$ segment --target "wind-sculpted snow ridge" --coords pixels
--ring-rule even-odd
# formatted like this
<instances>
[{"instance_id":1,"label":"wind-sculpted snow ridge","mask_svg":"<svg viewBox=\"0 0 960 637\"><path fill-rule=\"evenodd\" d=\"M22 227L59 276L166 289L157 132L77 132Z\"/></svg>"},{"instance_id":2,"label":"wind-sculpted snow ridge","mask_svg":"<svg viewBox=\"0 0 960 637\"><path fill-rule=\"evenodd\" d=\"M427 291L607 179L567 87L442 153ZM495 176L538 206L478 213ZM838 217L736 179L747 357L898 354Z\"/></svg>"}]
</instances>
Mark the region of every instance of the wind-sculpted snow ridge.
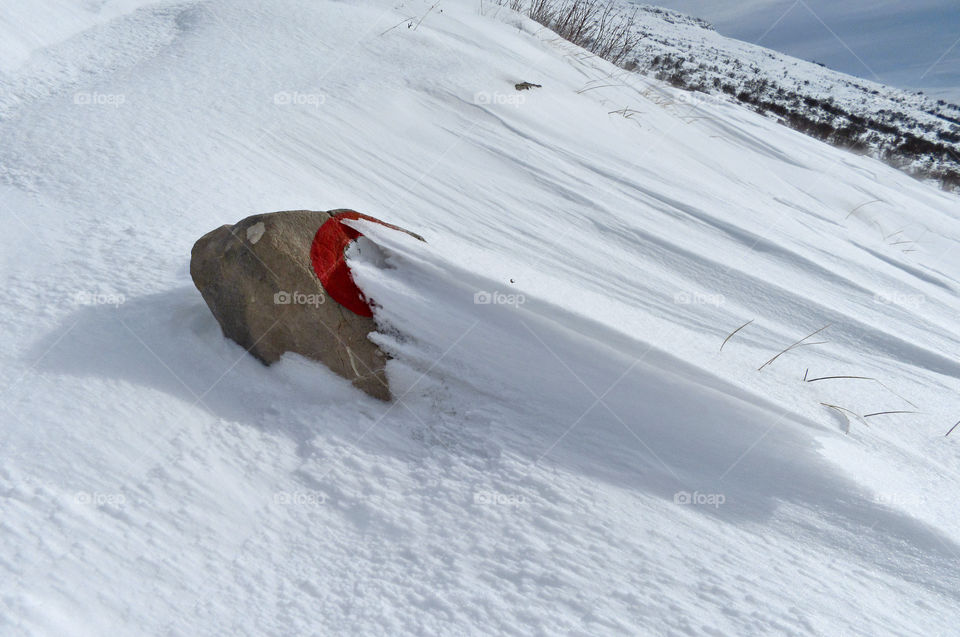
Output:
<instances>
[{"instance_id":1,"label":"wind-sculpted snow ridge","mask_svg":"<svg viewBox=\"0 0 960 637\"><path fill-rule=\"evenodd\" d=\"M155 635L950 635L960 621L959 432L944 436L959 418L960 199L881 163L822 143L725 99L686 104L688 91L615 67L493 3L367 0L209 0L192 4L161 3L109 19L77 22L72 37L50 41L0 84L7 110L0 122L0 290L0 636ZM395 399L387 404L370 398L321 365L290 354L266 368L223 334L189 277L190 246L208 230L262 211L346 207L419 233L426 242L359 220L364 242L344 253L354 280L369 301ZM57 17L52 2L22 26L25 32ZM107 33L117 35L117 49L102 48Z\"/></svg>"}]
</instances>

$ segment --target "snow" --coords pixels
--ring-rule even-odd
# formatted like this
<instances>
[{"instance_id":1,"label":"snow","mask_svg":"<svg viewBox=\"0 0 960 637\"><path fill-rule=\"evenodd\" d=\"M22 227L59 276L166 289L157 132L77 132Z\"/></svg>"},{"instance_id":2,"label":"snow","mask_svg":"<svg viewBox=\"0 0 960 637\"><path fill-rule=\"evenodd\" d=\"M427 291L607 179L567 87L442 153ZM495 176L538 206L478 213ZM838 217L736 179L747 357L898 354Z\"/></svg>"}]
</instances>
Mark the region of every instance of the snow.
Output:
<instances>
[{"instance_id":1,"label":"snow","mask_svg":"<svg viewBox=\"0 0 960 637\"><path fill-rule=\"evenodd\" d=\"M12 4L4 8L0 21L0 70L7 72L16 70L38 50L65 42L72 37L107 23L111 20L126 15L143 6L150 4L150 0L95 0L66 2L55 0L34 0L30 3Z\"/></svg>"},{"instance_id":2,"label":"snow","mask_svg":"<svg viewBox=\"0 0 960 637\"><path fill-rule=\"evenodd\" d=\"M773 0L724 0L709 2L701 0L658 0L655 4L678 10L710 21L725 35L762 45L808 61L817 61L846 73L903 88L941 94L956 103L960 94L957 42L960 23L960 7L951 0L919 0L908 3L896 0L847 0L843 3L824 0L804 0L800 2Z\"/></svg>"},{"instance_id":3,"label":"snow","mask_svg":"<svg viewBox=\"0 0 960 637\"><path fill-rule=\"evenodd\" d=\"M956 331L960 200L873 160L829 147L728 102L686 102L675 88L612 68L503 8L466 3L276 0L257 5L213 0L156 4L99 17L51 4L61 31L3 77L0 146L4 304L0 332L0 635L297 635L354 634L949 635L958 623L957 436L943 437L960 416ZM373 243L349 254L357 282L374 301L397 401L382 405L315 363L291 355L268 369L223 337L187 274L190 246L202 233L255 212L350 207L422 234L426 244L366 221L354 222ZM821 344L793 349L759 372L758 367L792 343L826 325ZM8 30L39 24L39 13L6 13ZM803 382L805 375L875 378ZM520 80L543 86L517 94ZM918 412L861 417L887 410Z\"/></svg>"},{"instance_id":4,"label":"snow","mask_svg":"<svg viewBox=\"0 0 960 637\"><path fill-rule=\"evenodd\" d=\"M701 19L658 7L639 4L631 14L637 34L642 36L628 59L640 72L669 82L674 86L695 90L682 97L681 104L696 104L706 101L738 100L796 129L847 148L860 148L859 152L881 159L913 175L942 179L944 172L957 173L959 157L955 141L960 130L960 107L921 93L912 93L828 69L819 64L780 54L760 46L720 35ZM908 150L915 143L928 149L918 152Z\"/></svg>"}]
</instances>

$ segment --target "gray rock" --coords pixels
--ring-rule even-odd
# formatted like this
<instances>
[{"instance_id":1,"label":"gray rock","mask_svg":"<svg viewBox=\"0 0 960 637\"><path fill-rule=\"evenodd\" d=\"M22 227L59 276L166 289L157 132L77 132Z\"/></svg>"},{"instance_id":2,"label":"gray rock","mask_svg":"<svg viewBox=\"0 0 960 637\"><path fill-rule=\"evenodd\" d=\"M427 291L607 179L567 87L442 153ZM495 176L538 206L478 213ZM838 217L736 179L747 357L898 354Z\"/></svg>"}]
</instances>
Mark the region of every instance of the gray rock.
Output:
<instances>
[{"instance_id":1,"label":"gray rock","mask_svg":"<svg viewBox=\"0 0 960 637\"><path fill-rule=\"evenodd\" d=\"M310 256L311 245L319 227L339 210L326 212L300 210L254 215L231 226L225 225L202 236L192 248L190 270L194 282L227 337L235 341L263 363L269 365L277 361L286 352L293 352L321 362L371 396L388 401L391 397L385 373L387 357L367 336L377 328L373 319L355 314L329 297L313 269Z\"/></svg>"}]
</instances>

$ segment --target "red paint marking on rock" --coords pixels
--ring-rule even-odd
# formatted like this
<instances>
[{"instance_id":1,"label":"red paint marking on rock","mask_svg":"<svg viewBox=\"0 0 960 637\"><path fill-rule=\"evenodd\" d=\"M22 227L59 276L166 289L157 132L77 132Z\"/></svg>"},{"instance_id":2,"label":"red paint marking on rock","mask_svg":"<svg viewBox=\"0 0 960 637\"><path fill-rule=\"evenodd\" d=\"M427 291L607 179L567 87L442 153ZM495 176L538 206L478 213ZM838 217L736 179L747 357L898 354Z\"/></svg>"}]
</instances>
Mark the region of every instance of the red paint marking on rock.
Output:
<instances>
[{"instance_id":1,"label":"red paint marking on rock","mask_svg":"<svg viewBox=\"0 0 960 637\"><path fill-rule=\"evenodd\" d=\"M393 229L405 231L401 228L355 211L349 210L334 214L319 228L312 243L310 255L313 268L329 296L346 308L361 316L372 317L373 313L365 297L353 280L351 272L344 256L345 251L348 245L363 234L341 222L345 219L356 220L361 219L380 224Z\"/></svg>"}]
</instances>

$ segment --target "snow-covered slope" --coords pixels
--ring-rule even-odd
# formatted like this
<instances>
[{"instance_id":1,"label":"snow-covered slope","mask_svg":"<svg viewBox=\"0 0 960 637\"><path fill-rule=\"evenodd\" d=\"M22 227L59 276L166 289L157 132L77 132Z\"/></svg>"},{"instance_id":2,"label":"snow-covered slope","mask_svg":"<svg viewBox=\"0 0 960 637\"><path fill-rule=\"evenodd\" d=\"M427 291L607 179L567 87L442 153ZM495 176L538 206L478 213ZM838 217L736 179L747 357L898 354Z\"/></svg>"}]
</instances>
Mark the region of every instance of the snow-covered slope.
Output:
<instances>
[{"instance_id":1,"label":"snow-covered slope","mask_svg":"<svg viewBox=\"0 0 960 637\"><path fill-rule=\"evenodd\" d=\"M953 0L894 0L882 2L875 0L805 0L801 2L787 2L779 0L712 0L656 0L656 4L706 18L724 35L763 45L805 60L815 60L841 71L906 89L923 90L928 94L943 93L946 99L960 102L960 55L957 29L960 24L960 6Z\"/></svg>"},{"instance_id":2,"label":"snow-covered slope","mask_svg":"<svg viewBox=\"0 0 960 637\"><path fill-rule=\"evenodd\" d=\"M719 35L707 22L677 12L624 0L625 12L634 16L634 30L643 35L626 65L678 87L698 91L688 97L694 101L724 99L735 100L807 134L845 148L876 157L919 177L936 179L946 188L960 189L960 105L903 90L825 68L820 64L778 53L764 47Z\"/></svg>"},{"instance_id":3,"label":"snow-covered slope","mask_svg":"<svg viewBox=\"0 0 960 637\"><path fill-rule=\"evenodd\" d=\"M275 0L257 5L213 0L149 5L45 47L3 78L0 160L4 307L0 315L0 635L650 634L948 635L959 616L958 435L943 437L957 418L960 201L880 163L822 144L734 104L689 104L677 89L609 67L513 13L471 3ZM376 302L397 400L388 406L369 399L323 368L293 356L267 369L223 337L188 276L191 242L213 227L272 209L352 207L423 234L425 245L361 222L389 266L363 254L352 259L358 282ZM758 368L790 344L825 326L811 341ZM519 80L544 88L517 93ZM877 379L803 380L842 375Z\"/></svg>"},{"instance_id":4,"label":"snow-covered slope","mask_svg":"<svg viewBox=\"0 0 960 637\"><path fill-rule=\"evenodd\" d=\"M95 27L109 23L112 19L129 14L143 6L151 4L151 0L89 0L85 1L43 0L33 0L29 2L8 3L0 14L0 71L7 72L18 69L38 50L55 45L59 45L77 35L89 31Z\"/></svg>"}]
</instances>

